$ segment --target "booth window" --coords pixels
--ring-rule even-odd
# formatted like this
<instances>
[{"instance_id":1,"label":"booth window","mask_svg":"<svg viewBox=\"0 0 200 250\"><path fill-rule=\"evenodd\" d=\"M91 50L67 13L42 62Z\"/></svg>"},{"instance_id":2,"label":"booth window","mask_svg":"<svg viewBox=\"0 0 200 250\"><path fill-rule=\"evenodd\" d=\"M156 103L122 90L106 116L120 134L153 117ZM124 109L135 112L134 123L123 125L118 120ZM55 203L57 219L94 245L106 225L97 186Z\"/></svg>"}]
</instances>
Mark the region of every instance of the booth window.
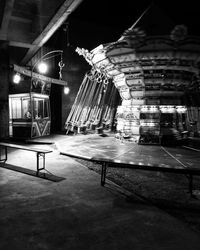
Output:
<instances>
[{"instance_id":1,"label":"booth window","mask_svg":"<svg viewBox=\"0 0 200 250\"><path fill-rule=\"evenodd\" d=\"M10 102L11 102L11 105L12 109L10 109L10 117L12 117L12 119L24 119L31 118L31 113L30 98L19 97L17 98L12 98Z\"/></svg>"},{"instance_id":2,"label":"booth window","mask_svg":"<svg viewBox=\"0 0 200 250\"><path fill-rule=\"evenodd\" d=\"M49 107L48 100L47 100L40 98L34 98L33 105L34 103L34 119L38 119L47 118L49 117Z\"/></svg>"},{"instance_id":3,"label":"booth window","mask_svg":"<svg viewBox=\"0 0 200 250\"><path fill-rule=\"evenodd\" d=\"M15 119L21 119L22 117L22 107L21 98L13 98L12 101L12 118Z\"/></svg>"},{"instance_id":4,"label":"booth window","mask_svg":"<svg viewBox=\"0 0 200 250\"><path fill-rule=\"evenodd\" d=\"M30 119L31 117L31 111L30 98L22 98L22 117L26 119Z\"/></svg>"}]
</instances>

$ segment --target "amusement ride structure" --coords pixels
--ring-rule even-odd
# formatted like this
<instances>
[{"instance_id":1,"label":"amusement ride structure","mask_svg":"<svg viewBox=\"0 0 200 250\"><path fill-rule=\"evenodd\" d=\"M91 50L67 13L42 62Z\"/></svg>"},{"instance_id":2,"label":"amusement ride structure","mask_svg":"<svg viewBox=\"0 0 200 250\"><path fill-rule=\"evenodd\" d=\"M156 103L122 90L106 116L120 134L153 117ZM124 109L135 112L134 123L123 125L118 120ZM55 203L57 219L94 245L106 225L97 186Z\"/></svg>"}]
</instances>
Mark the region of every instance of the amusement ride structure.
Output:
<instances>
[{"instance_id":1,"label":"amusement ride structure","mask_svg":"<svg viewBox=\"0 0 200 250\"><path fill-rule=\"evenodd\" d=\"M134 24L132 27L126 30L118 41L111 43L100 45L91 51L82 48L77 48L76 51L85 58L92 68L90 74L94 77L89 79L87 72L86 77L88 80L87 85L94 89L94 93L98 93L98 88L104 89L106 95L109 83L117 89L121 98L121 103L119 103L115 113L111 103L104 103L107 98L101 99L98 95L94 104L94 95L92 94L91 101L87 98L87 105L80 101L90 92L84 81L81 87L81 99L79 93L73 108L66 122L66 128L70 123L96 124L101 127L103 121L113 125L113 119L116 119L116 131L130 137L137 137L140 143L159 144L170 139L178 140L187 133L191 136L200 136L200 81L199 77L200 69L200 37L193 37L188 35L187 27L184 25L175 25L170 34L166 35L158 35L148 36L145 31L139 28ZM74 111L77 106L81 106L81 110L74 117ZM110 99L115 98L116 93L110 92ZM103 104L100 109L99 103L100 98ZM103 111L102 106L106 106Z\"/></svg>"}]
</instances>

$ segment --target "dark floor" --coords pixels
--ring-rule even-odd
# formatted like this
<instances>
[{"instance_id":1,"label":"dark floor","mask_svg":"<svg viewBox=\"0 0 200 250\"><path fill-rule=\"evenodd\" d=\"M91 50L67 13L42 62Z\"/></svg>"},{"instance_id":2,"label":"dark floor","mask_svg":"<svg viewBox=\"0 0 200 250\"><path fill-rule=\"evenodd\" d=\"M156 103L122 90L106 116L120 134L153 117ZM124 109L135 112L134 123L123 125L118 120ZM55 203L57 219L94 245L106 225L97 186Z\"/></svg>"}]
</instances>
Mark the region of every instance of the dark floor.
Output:
<instances>
[{"instance_id":1,"label":"dark floor","mask_svg":"<svg viewBox=\"0 0 200 250\"><path fill-rule=\"evenodd\" d=\"M60 151L83 154L91 156L107 157L119 160L136 162L142 164L153 163L165 166L169 164L175 165L182 164L189 166L198 167L199 154L184 148L163 148L159 146L144 146L117 140L112 136L103 137L95 134L91 135L68 136L64 135L53 135L42 140L54 142L53 144L47 144L35 145L35 147L50 148L54 151L46 156L47 179L35 177L36 161L35 153L19 150L9 150L8 160L5 166L0 168L0 249L6 250L21 249L71 249L107 249L111 250L116 249L147 249L194 250L199 249L200 241L200 234L192 230L185 223L138 197L126 191L107 179L105 187L100 186L100 176L72 158L60 154ZM131 202L126 198L131 195Z\"/></svg>"}]
</instances>

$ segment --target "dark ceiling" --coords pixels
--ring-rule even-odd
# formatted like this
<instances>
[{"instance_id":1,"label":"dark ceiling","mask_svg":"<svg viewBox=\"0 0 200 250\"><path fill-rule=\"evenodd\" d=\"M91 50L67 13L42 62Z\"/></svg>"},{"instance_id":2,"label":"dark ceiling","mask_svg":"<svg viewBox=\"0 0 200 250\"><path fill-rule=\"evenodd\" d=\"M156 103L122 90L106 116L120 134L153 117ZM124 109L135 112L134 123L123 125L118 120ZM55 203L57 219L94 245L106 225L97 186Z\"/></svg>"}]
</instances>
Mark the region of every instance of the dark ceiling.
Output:
<instances>
[{"instance_id":1,"label":"dark ceiling","mask_svg":"<svg viewBox=\"0 0 200 250\"><path fill-rule=\"evenodd\" d=\"M155 27L159 27L159 32L164 32L165 28L173 24L185 24L188 28L190 34L195 35L200 35L199 23L200 15L200 11L198 5L198 1L192 0L188 2L177 0L160 1L158 0L141 0L137 1L133 0L125 0L121 1L113 0L0 0L0 41L8 41L10 47L17 48L19 52L23 55L20 64L26 64L31 58L54 34L66 21L79 23L83 22L90 23L119 30L119 34L131 26L134 22L138 21L143 12L150 6L156 6L157 12L150 11L144 15L140 24L151 31L156 30ZM71 32L76 32L76 30L71 30ZM87 39L86 36L81 39Z\"/></svg>"},{"instance_id":2,"label":"dark ceiling","mask_svg":"<svg viewBox=\"0 0 200 250\"><path fill-rule=\"evenodd\" d=\"M22 65L23 64L27 63L31 58L46 42L78 6L83 0L0 0L0 40L3 41L8 41L11 47L23 48L27 49L21 61Z\"/></svg>"},{"instance_id":3,"label":"dark ceiling","mask_svg":"<svg viewBox=\"0 0 200 250\"><path fill-rule=\"evenodd\" d=\"M150 5L155 6L165 15L175 23L188 25L191 29L195 30L199 30L200 20L200 14L199 1L197 0L184 1L178 0L119 0L121 1L113 0L84 0L82 4L73 12L71 16L75 17L80 20L85 20L99 24L103 25L116 26L120 28L127 28L131 26L141 15ZM160 23L159 17L155 16L150 17Z\"/></svg>"}]
</instances>

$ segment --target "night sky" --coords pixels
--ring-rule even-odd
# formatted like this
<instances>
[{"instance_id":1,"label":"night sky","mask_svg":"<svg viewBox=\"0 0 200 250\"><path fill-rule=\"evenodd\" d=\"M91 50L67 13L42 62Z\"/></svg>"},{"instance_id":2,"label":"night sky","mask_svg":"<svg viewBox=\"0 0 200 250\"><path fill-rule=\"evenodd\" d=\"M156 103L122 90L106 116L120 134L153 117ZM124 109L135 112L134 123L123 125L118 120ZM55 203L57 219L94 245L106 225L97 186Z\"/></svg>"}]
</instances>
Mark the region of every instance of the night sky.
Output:
<instances>
[{"instance_id":1,"label":"night sky","mask_svg":"<svg viewBox=\"0 0 200 250\"><path fill-rule=\"evenodd\" d=\"M74 18L78 21L86 21L91 23L109 27L117 28L121 31L126 29L130 27L141 15L150 5L155 6L162 15L167 16L170 20L176 24L184 24L188 27L189 33L195 35L200 34L200 11L199 4L197 0L184 1L178 0L136 0L124 0L120 1L116 0L84 0L74 12L72 13L70 18ZM147 22L153 19L160 23L160 18L155 14L150 16Z\"/></svg>"}]
</instances>

